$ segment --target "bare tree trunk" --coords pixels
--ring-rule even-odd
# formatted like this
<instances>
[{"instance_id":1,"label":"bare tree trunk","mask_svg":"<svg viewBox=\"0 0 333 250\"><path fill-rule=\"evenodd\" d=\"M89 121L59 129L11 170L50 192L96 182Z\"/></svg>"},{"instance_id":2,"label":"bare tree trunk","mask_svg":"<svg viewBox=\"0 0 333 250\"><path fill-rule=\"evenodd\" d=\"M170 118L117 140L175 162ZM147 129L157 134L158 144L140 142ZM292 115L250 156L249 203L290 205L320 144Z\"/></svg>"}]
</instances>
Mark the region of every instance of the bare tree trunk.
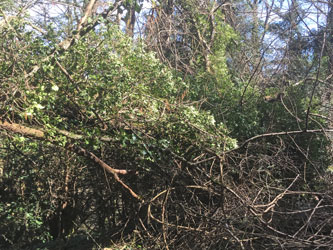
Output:
<instances>
[{"instance_id":1,"label":"bare tree trunk","mask_svg":"<svg viewBox=\"0 0 333 250\"><path fill-rule=\"evenodd\" d=\"M333 92L333 58L333 0L329 0L329 9L327 19L327 25L326 27L327 31L327 35L326 54L328 57L328 71L327 81L325 89L325 93L324 97L323 104L327 112L327 113L329 120L329 127L333 127ZM330 146L330 150L333 154L333 135L331 132L328 136L331 142Z\"/></svg>"},{"instance_id":2,"label":"bare tree trunk","mask_svg":"<svg viewBox=\"0 0 333 250\"><path fill-rule=\"evenodd\" d=\"M134 31L136 19L135 8L135 3L133 3L129 8L125 18L126 26L126 33L131 37L135 36L134 35Z\"/></svg>"}]
</instances>

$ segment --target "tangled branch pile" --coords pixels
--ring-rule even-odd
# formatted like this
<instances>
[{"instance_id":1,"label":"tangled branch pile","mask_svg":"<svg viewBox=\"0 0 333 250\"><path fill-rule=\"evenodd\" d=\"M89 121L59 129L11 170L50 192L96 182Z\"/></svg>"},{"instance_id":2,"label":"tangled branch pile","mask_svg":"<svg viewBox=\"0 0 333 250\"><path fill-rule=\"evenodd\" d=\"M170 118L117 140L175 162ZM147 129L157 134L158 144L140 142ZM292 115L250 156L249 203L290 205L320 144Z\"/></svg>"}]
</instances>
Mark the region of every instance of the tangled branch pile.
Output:
<instances>
[{"instance_id":1,"label":"tangled branch pile","mask_svg":"<svg viewBox=\"0 0 333 250\"><path fill-rule=\"evenodd\" d=\"M331 23L329 18L325 28L300 32L302 16L300 1L295 1L287 12L276 9L273 3L262 1L211 1L192 0L178 1L153 1L145 11L143 1L114 1L110 4L92 0L87 4L75 2L75 8L70 1L56 13L61 21L54 22L44 10L57 3L38 2L31 6L23 3L0 5L0 215L0 248L25 249L79 249L84 245L93 249L120 243L137 249L329 249L333 245L332 146L332 76ZM45 12L32 18L27 15L28 8ZM275 22L269 17L278 15L281 22ZM333 12L330 4L326 16L330 17ZM311 10L319 10L319 5L311 5ZM261 7L267 19L258 12ZM248 12L253 13L251 17L243 14ZM137 34L142 29L140 40Z\"/></svg>"}]
</instances>

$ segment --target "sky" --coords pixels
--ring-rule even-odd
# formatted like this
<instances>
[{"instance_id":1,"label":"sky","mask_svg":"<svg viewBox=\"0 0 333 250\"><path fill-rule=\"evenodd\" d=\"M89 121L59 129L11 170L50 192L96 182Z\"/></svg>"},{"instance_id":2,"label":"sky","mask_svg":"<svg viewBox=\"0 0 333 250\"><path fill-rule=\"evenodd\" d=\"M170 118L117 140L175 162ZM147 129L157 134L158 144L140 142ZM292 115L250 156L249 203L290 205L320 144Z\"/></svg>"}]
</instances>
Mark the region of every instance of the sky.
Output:
<instances>
[{"instance_id":1,"label":"sky","mask_svg":"<svg viewBox=\"0 0 333 250\"><path fill-rule=\"evenodd\" d=\"M323 26L326 22L324 13L327 13L327 4L320 3L319 1L302 0L302 9L306 10L308 16L304 16L304 23L303 25L305 29L318 29L318 24ZM49 0L51 1L43 1L39 1L45 4L40 4L35 7L30 9L29 12L31 16L37 16L41 13L43 9L47 11L50 18L55 18L61 13L65 11L67 6L63 5L63 3L59 1L60 2ZM263 20L265 19L267 11L265 5L266 4L271 5L274 1L274 7L275 11L279 10L281 14L285 13L288 10L292 0L285 0L281 1L275 0L263 0L259 6L259 17ZM151 7L151 1L145 0L143 3L143 12L141 13L146 13ZM276 14L271 14L269 18L270 22L278 21L280 17ZM141 15L138 20L139 22L142 21L143 15ZM124 11L123 16L127 13Z\"/></svg>"}]
</instances>

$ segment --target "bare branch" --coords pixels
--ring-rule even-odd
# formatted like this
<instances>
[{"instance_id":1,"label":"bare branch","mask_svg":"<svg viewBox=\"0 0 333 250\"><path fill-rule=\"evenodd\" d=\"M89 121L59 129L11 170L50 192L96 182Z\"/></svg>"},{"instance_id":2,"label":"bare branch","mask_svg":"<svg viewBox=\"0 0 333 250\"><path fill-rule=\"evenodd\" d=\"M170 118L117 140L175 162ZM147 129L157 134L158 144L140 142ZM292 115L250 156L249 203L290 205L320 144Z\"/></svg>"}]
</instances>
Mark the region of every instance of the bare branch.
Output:
<instances>
[{"instance_id":1,"label":"bare branch","mask_svg":"<svg viewBox=\"0 0 333 250\"><path fill-rule=\"evenodd\" d=\"M91 152L79 146L72 144L68 144L65 149L72 151L93 161L99 165L105 170L113 175L116 181L120 183L123 187L129 191L134 198L141 200L140 196L138 195L119 178L118 174L125 175L134 172L122 169L116 169L111 167ZM48 138L45 132L41 129L36 129L27 127L19 124L0 121L0 128L1 128L14 133L21 134L25 136L41 140L49 141L50 142L57 146L59 146L57 142L53 138ZM64 135L66 134L70 138L74 139L83 138L82 136L78 135L72 135L68 132L64 133L64 131L60 131Z\"/></svg>"}]
</instances>

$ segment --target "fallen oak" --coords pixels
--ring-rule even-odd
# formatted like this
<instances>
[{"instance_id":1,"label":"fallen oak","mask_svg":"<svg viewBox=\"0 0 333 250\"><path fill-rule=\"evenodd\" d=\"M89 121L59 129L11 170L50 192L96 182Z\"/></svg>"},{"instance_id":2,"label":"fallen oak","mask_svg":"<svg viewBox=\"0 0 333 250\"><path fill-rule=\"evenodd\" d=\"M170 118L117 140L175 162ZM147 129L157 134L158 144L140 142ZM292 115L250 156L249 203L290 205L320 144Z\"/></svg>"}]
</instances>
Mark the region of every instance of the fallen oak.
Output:
<instances>
[{"instance_id":1,"label":"fallen oak","mask_svg":"<svg viewBox=\"0 0 333 250\"><path fill-rule=\"evenodd\" d=\"M129 170L121 169L117 169L113 168L107 164L93 153L81 147L74 144L69 144L68 142L64 148L77 154L78 155L83 156L91 160L96 163L100 166L106 171L112 174L116 181L120 183L124 188L128 190L133 197L139 200L142 200L140 196L136 194L133 190L120 179L118 175L120 174L122 175L131 174L134 172ZM42 129L38 129L32 128L16 123L5 121L0 121L0 128L1 128L7 131L40 140L48 141L57 146L59 146L59 143L46 135L48 134ZM58 130L59 134L66 136L72 139L82 139L86 136L71 133L67 131Z\"/></svg>"}]
</instances>

